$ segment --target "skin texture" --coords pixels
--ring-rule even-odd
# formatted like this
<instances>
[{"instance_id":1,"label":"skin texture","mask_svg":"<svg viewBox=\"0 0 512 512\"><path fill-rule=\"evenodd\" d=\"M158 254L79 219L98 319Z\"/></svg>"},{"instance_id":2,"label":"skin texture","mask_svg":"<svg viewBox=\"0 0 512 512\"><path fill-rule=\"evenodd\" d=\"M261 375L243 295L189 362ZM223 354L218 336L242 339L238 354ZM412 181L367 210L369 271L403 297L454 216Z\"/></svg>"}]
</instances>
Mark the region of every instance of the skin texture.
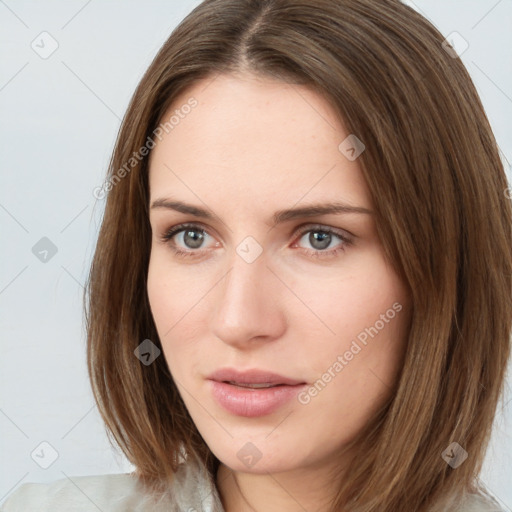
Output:
<instances>
[{"instance_id":1,"label":"skin texture","mask_svg":"<svg viewBox=\"0 0 512 512\"><path fill-rule=\"evenodd\" d=\"M326 510L347 461L354 455L342 450L386 399L402 365L410 309L407 289L385 260L372 214L331 214L295 219L273 226L272 215L280 209L338 201L372 210L371 198L357 159L351 162L337 147L349 135L324 98L308 88L245 75L222 75L199 82L176 98L165 119L192 97L199 103L155 145L150 159L150 204L161 198L178 200L212 210L223 222L161 208L149 209L153 236L148 278L148 296L166 361L186 405L202 437L222 463L216 479L226 512L264 511ZM213 398L206 376L222 367L265 369L312 385L331 368L331 380L304 404L295 398L271 414L254 418L239 417L223 409ZM237 253L237 247L250 235L264 251L250 264ZM194 238L183 231L167 241L160 240L167 230L183 222L198 223ZM373 326L376 331L350 360L343 356L362 332ZM250 441L262 457L250 467L236 455ZM348 245L334 234L330 243L316 241L312 236L330 226L351 239ZM196 255L183 258L174 254L172 245ZM332 253L330 257L315 257L314 252ZM296 233L300 226L311 230ZM201 228L207 232L201 243Z\"/></svg>"}]
</instances>

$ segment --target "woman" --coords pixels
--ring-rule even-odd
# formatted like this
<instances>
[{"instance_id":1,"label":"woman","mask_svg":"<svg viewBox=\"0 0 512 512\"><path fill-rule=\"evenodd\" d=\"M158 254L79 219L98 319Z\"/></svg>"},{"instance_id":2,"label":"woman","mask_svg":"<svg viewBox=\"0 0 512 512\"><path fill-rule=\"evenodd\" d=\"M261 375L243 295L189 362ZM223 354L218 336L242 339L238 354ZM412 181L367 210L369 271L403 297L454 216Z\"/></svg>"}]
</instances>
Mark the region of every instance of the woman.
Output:
<instances>
[{"instance_id":1,"label":"woman","mask_svg":"<svg viewBox=\"0 0 512 512\"><path fill-rule=\"evenodd\" d=\"M89 373L98 406L112 437L137 469L133 474L92 476L21 486L5 504L4 510L59 510L294 511L298 510L368 512L501 510L478 480L509 358L511 322L512 214L505 175L493 134L471 79L453 50L443 46L444 37L416 11L394 0L204 0L172 33L141 80L122 123L106 182L95 194L108 198L88 284L87 320Z\"/></svg>"}]
</instances>

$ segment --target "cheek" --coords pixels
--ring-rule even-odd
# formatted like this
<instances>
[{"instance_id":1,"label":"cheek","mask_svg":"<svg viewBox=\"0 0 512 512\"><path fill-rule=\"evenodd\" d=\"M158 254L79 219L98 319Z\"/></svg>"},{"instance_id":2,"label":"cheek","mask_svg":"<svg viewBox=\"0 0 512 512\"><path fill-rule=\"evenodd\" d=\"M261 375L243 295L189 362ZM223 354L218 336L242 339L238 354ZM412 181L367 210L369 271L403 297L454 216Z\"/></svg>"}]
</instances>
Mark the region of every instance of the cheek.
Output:
<instances>
[{"instance_id":1,"label":"cheek","mask_svg":"<svg viewBox=\"0 0 512 512\"><path fill-rule=\"evenodd\" d=\"M380 257L362 262L359 268L354 268L349 277L341 280L310 283L309 305L321 322L309 315L295 316L296 331L301 333L296 351L297 360L307 361L316 390L311 390L311 396L319 405L323 403L328 411L331 404L343 417L349 410L362 421L374 406L389 394L400 370L407 336L409 298L406 289L393 271L387 267Z\"/></svg>"},{"instance_id":2,"label":"cheek","mask_svg":"<svg viewBox=\"0 0 512 512\"><path fill-rule=\"evenodd\" d=\"M373 270L355 280L352 294L346 294L344 290L329 289L330 301L325 301L323 310L317 301L317 311L323 311L324 317L336 334L324 334L322 343L313 343L311 336L307 336L308 342L303 343L297 359L306 361L311 371L310 387L302 397L301 420L305 428L327 452L331 447L327 439L336 439L341 443L351 440L391 394L400 370L407 337L408 313L408 298L398 279L377 266ZM316 426L317 422L323 426L321 433Z\"/></svg>"},{"instance_id":3,"label":"cheek","mask_svg":"<svg viewBox=\"0 0 512 512\"><path fill-rule=\"evenodd\" d=\"M161 341L163 342L163 335L173 324L175 308L174 299L174 295L171 291L171 283L166 273L161 270L163 266L159 260L159 258L152 255L150 261L148 269L147 286L148 299L155 324L157 328Z\"/></svg>"},{"instance_id":4,"label":"cheek","mask_svg":"<svg viewBox=\"0 0 512 512\"><path fill-rule=\"evenodd\" d=\"M197 278L171 264L169 258L162 249L158 248L151 256L148 269L147 288L148 298L155 323L163 344L167 336L173 333L174 327L186 323L186 316L198 301L201 295L200 287L202 280Z\"/></svg>"},{"instance_id":5,"label":"cheek","mask_svg":"<svg viewBox=\"0 0 512 512\"><path fill-rule=\"evenodd\" d=\"M307 332L311 335L298 337L310 343L313 338L324 342L314 344L313 353L320 357L349 349L351 341L359 337L361 342L371 340L377 331L382 346L398 337L400 324L405 316L405 310L407 295L403 286L394 271L385 264L377 247L358 256L356 264L351 262L350 268L336 269L328 273L319 273L312 278L298 275L293 282L293 290L307 308L296 301L296 307L288 310L291 325L301 326L301 332Z\"/></svg>"},{"instance_id":6,"label":"cheek","mask_svg":"<svg viewBox=\"0 0 512 512\"><path fill-rule=\"evenodd\" d=\"M179 269L169 264L169 259L158 250L157 253L151 257L148 269L147 288L148 298L154 322L161 342L163 353L172 374L178 377L185 367L190 369L193 364L195 354L197 354L199 340L203 338L199 330L205 323L197 316L201 314L201 297L204 297L208 290L205 280ZM200 289L202 282L205 289Z\"/></svg>"}]
</instances>

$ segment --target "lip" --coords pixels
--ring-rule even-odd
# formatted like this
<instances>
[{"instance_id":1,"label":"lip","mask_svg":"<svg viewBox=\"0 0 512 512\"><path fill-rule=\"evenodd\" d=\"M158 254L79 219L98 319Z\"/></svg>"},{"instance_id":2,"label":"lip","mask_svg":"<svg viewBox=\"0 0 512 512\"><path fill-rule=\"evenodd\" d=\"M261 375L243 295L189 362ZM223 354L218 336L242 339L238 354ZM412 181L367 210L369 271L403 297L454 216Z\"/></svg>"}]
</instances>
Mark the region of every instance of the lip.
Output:
<instances>
[{"instance_id":1,"label":"lip","mask_svg":"<svg viewBox=\"0 0 512 512\"><path fill-rule=\"evenodd\" d=\"M223 408L234 415L246 417L257 417L270 414L291 400L306 386L305 382L292 379L265 370L250 370L243 372L228 368L216 371L208 377L212 395ZM242 384L262 384L267 383L276 387L254 389L239 387L226 381L230 381Z\"/></svg>"},{"instance_id":2,"label":"lip","mask_svg":"<svg viewBox=\"0 0 512 512\"><path fill-rule=\"evenodd\" d=\"M282 384L292 386L300 384L305 384L305 381L296 380L265 370L254 369L248 370L242 372L231 368L224 368L213 372L207 379L219 382L235 382L243 384L258 384L267 383L275 385Z\"/></svg>"}]
</instances>

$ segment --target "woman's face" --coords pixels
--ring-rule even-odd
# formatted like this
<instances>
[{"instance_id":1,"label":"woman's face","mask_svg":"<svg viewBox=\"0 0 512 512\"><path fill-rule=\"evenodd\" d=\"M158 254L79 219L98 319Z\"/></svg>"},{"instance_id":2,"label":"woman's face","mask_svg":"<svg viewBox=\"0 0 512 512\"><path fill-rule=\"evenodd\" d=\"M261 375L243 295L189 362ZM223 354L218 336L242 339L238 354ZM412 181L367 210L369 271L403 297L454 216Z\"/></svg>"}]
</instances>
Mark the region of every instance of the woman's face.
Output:
<instances>
[{"instance_id":1,"label":"woman's face","mask_svg":"<svg viewBox=\"0 0 512 512\"><path fill-rule=\"evenodd\" d=\"M148 280L149 301L167 364L188 410L203 438L219 460L235 471L259 473L284 471L337 463L336 456L386 399L401 367L409 310L406 288L385 260L374 222L371 199L356 157L362 148L344 129L325 100L308 88L244 76L222 75L193 85L176 100L162 122L174 116L165 129L159 131L150 161L150 220L153 233ZM321 209L335 202L362 210L307 214L299 211L317 204ZM222 381L268 384L280 385L264 389L251 389ZM242 373L255 370L261 372L246 375L212 374L223 369ZM166 232L184 223L188 226L165 239ZM188 211L175 203L187 204Z\"/></svg>"}]
</instances>

